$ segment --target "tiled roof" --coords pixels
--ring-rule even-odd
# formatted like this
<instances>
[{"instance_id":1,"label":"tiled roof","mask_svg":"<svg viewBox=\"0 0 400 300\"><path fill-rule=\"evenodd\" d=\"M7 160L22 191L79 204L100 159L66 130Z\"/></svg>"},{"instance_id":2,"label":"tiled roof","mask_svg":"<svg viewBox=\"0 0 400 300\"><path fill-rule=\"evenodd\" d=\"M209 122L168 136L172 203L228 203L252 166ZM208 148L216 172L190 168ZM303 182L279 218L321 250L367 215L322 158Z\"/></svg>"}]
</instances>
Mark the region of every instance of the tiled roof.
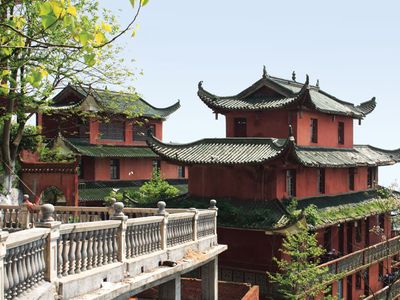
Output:
<instances>
[{"instance_id":1,"label":"tiled roof","mask_svg":"<svg viewBox=\"0 0 400 300\"><path fill-rule=\"evenodd\" d=\"M150 137L147 142L151 149L162 157L168 160L186 164L263 164L267 161L274 159L282 155L287 154L302 165L310 167L342 167L371 166L390 165L400 161L400 149L391 151L379 149L366 145L355 145L353 149L346 149L313 147L297 146L289 139L257 138L221 138L205 139L187 144L166 144L161 142L153 137Z\"/></svg>"},{"instance_id":2,"label":"tiled roof","mask_svg":"<svg viewBox=\"0 0 400 300\"><path fill-rule=\"evenodd\" d=\"M324 195L315 197L305 198L298 201L298 209L304 209L314 204L318 212L315 221L314 219L315 224L310 224L317 228L324 227L350 220L355 220L391 211L397 209L400 205L400 196L398 192L391 191L392 195L388 198L380 196L380 190L368 190L336 195Z\"/></svg>"},{"instance_id":3,"label":"tiled roof","mask_svg":"<svg viewBox=\"0 0 400 300\"><path fill-rule=\"evenodd\" d=\"M285 147L286 140L282 139L264 138L219 138L205 139L187 144L165 144L154 138L150 138L147 142L152 150L161 156L171 160L183 163L192 164L259 164L278 156Z\"/></svg>"},{"instance_id":4,"label":"tiled roof","mask_svg":"<svg viewBox=\"0 0 400 300\"><path fill-rule=\"evenodd\" d=\"M294 154L298 161L303 165L311 167L345 167L368 166L376 166L391 165L400 161L400 149L391 151L380 149L367 145L354 145L354 149L347 149L314 147L296 146Z\"/></svg>"},{"instance_id":5,"label":"tiled roof","mask_svg":"<svg viewBox=\"0 0 400 300\"><path fill-rule=\"evenodd\" d=\"M83 156L96 157L113 157L136 158L155 158L159 157L151 149L147 147L133 146L126 146L104 145L96 145L90 144L87 139L72 139L61 138L65 143L67 147Z\"/></svg>"},{"instance_id":6,"label":"tiled roof","mask_svg":"<svg viewBox=\"0 0 400 300\"><path fill-rule=\"evenodd\" d=\"M333 96L323 91L319 87L309 85L308 75L305 84L270 76L264 74L263 77L251 86L238 94L233 96L217 96L205 90L202 85L202 82L199 83L198 95L205 104L214 110L223 112L240 110L243 111L255 111L285 108L294 108L301 105L305 105L318 111L330 114L350 116L356 118L361 118L373 111L376 105L375 98L365 102L357 106L351 103L340 100ZM264 87L268 87L276 92L274 96L261 96L256 92Z\"/></svg>"},{"instance_id":7,"label":"tiled roof","mask_svg":"<svg viewBox=\"0 0 400 300\"><path fill-rule=\"evenodd\" d=\"M389 199L381 198L377 190L369 190L337 195L325 195L298 200L298 210L304 210L311 205L315 205L317 214L316 224L308 224L315 228L320 228L351 220L355 220L370 216L388 212L392 210L400 205L400 197L398 193L394 193ZM290 200L244 200L220 198L216 198L218 210L218 226L267 230L278 230L290 226L293 221L286 208ZM171 207L184 208L196 207L197 208L208 208L210 199L187 196L183 196L167 201L167 206Z\"/></svg>"},{"instance_id":8,"label":"tiled roof","mask_svg":"<svg viewBox=\"0 0 400 300\"><path fill-rule=\"evenodd\" d=\"M54 98L54 102L50 108L54 110L69 110L73 108L79 108L89 95L93 96L100 109L107 112L116 113L127 114L128 111L130 115L136 115L146 117L159 118L163 119L167 117L178 109L179 109L180 105L179 101L169 107L159 108L153 106L144 100L133 94L124 93L87 87L69 85ZM62 95L69 90L72 90L82 96L79 100L71 103L63 101Z\"/></svg>"},{"instance_id":9,"label":"tiled roof","mask_svg":"<svg viewBox=\"0 0 400 300\"><path fill-rule=\"evenodd\" d=\"M276 200L257 201L253 200L241 200L235 199L217 198L218 216L218 226L241 228L258 229L266 230L269 229L279 229L290 225L290 221L289 216L285 208L280 201ZM186 208L195 207L199 209L204 209L209 207L209 199L188 196L184 196L173 199L167 201L167 207Z\"/></svg>"}]
</instances>

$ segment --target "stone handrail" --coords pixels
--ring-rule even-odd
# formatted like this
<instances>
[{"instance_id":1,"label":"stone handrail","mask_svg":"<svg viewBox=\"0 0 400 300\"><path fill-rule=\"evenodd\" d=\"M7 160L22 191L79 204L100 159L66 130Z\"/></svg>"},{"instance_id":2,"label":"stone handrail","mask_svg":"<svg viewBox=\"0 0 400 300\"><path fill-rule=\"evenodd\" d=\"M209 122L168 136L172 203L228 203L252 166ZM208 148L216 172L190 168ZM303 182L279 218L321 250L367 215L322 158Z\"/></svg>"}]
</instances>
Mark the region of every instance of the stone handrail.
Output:
<instances>
[{"instance_id":1,"label":"stone handrail","mask_svg":"<svg viewBox=\"0 0 400 300\"><path fill-rule=\"evenodd\" d=\"M178 251L175 253L185 253L178 249L191 245L199 240L204 245L196 247L207 247L216 242L216 220L217 210L214 204L209 210L173 210L178 213L169 213L165 208L165 203L159 202L158 209L151 209L152 216L128 219L123 213L124 209L123 204L116 202L113 207L113 213L109 220L64 224L54 219L57 215L56 208L49 204L42 205L40 214L41 220L35 224L34 228L14 232L0 231L0 296L0 300L26 296L33 289L46 281L51 282L65 282L77 274L89 271L93 274L102 267L116 263L131 264L140 259L152 254L165 253L163 257L167 258L166 251ZM177 257L182 254L175 254L171 256L167 257ZM98 212L104 212L105 208L101 208ZM4 275L1 271L4 267Z\"/></svg>"},{"instance_id":2,"label":"stone handrail","mask_svg":"<svg viewBox=\"0 0 400 300\"><path fill-rule=\"evenodd\" d=\"M36 228L26 231L28 232L22 231L10 234L5 243L5 255L2 261L4 270L4 286L2 287L5 299L12 299L17 297L26 295L30 290L44 281L44 277L46 265L45 257L44 253L49 231L45 229Z\"/></svg>"},{"instance_id":3,"label":"stone handrail","mask_svg":"<svg viewBox=\"0 0 400 300\"><path fill-rule=\"evenodd\" d=\"M343 274L343 276L353 273L360 269L368 266L374 263L378 262L396 254L400 252L400 236L398 236L388 240L351 253L344 256L320 265L320 267L328 267L329 271L334 274Z\"/></svg>"},{"instance_id":4,"label":"stone handrail","mask_svg":"<svg viewBox=\"0 0 400 300\"><path fill-rule=\"evenodd\" d=\"M0 227L5 230L12 232L33 227L34 224L40 220L40 205L36 205L29 209L27 205L21 204L23 205L0 205ZM80 206L76 207L72 206L54 206L55 210L55 220L64 223L75 223L108 220L110 219L113 213L113 207L84 207ZM151 216L157 214L158 208L124 208L123 211L128 218L134 218ZM187 209L166 209L167 212L171 214L179 213L187 211Z\"/></svg>"},{"instance_id":5,"label":"stone handrail","mask_svg":"<svg viewBox=\"0 0 400 300\"><path fill-rule=\"evenodd\" d=\"M378 300L395 299L400 296L400 280L399 280L395 282L390 286L391 287L387 286L382 289L378 291L374 292L374 294L363 299L366 300Z\"/></svg>"}]
</instances>

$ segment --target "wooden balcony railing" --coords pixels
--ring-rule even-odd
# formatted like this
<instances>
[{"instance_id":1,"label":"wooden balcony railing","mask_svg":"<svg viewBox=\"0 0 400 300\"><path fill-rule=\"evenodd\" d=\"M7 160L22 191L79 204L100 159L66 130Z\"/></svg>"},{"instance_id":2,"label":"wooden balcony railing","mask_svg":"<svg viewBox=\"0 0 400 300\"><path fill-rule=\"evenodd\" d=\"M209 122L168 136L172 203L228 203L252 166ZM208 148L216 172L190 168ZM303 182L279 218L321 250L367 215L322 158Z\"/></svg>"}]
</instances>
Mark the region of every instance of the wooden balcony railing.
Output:
<instances>
[{"instance_id":1,"label":"wooden balcony railing","mask_svg":"<svg viewBox=\"0 0 400 300\"><path fill-rule=\"evenodd\" d=\"M329 271L334 274L341 274L344 276L356 272L360 269L364 268L372 264L383 260L389 257L400 253L400 235L391 239L357 251L336 259L325 263L320 265L320 267L328 267Z\"/></svg>"}]
</instances>

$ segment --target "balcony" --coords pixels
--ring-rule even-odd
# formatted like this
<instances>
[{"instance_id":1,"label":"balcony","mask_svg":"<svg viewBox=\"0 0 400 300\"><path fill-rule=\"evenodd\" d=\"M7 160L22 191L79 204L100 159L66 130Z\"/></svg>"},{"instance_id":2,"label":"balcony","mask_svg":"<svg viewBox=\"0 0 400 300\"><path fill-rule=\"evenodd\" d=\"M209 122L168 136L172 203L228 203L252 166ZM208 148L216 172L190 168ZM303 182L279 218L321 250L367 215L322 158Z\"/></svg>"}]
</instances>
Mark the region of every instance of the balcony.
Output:
<instances>
[{"instance_id":1,"label":"balcony","mask_svg":"<svg viewBox=\"0 0 400 300\"><path fill-rule=\"evenodd\" d=\"M113 208L55 207L49 204L44 205L31 211L24 206L0 206L3 228L9 231L0 231L0 265L4 270L2 281L0 277L0 299L38 299L45 296L51 298L56 294L63 299L72 299L84 295L90 299L101 299L119 297L129 297L154 286L159 286L160 293L175 294L174 299L179 299L180 275L200 267L205 275L202 286L202 292L213 298L217 288L217 255L226 250L226 246L217 244L216 226L217 208L212 200L210 209L200 210L195 209L185 210L166 209L163 202L158 202L158 209L124 208L122 203L115 203Z\"/></svg>"},{"instance_id":2,"label":"balcony","mask_svg":"<svg viewBox=\"0 0 400 300\"><path fill-rule=\"evenodd\" d=\"M361 269L365 268L372 264L376 263L385 259L392 256L400 253L400 235L391 239L360 250L349 254L331 261L325 263L320 266L323 267L328 267L330 273L335 274L340 274L344 277L348 275L356 272Z\"/></svg>"}]
</instances>

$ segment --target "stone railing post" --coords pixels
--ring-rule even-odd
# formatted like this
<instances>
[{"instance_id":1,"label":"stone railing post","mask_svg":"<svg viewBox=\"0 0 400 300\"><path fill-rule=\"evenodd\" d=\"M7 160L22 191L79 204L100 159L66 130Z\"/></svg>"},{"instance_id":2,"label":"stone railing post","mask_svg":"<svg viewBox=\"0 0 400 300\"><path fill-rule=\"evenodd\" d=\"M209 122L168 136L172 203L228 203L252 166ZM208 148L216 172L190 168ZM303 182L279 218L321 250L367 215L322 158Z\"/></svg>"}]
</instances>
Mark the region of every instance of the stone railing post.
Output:
<instances>
[{"instance_id":1,"label":"stone railing post","mask_svg":"<svg viewBox=\"0 0 400 300\"><path fill-rule=\"evenodd\" d=\"M110 201L110 202L107 208L108 208L108 214L110 220L113 216L115 212L114 206L115 202L116 204L117 202L115 198L111 198Z\"/></svg>"},{"instance_id":2,"label":"stone railing post","mask_svg":"<svg viewBox=\"0 0 400 300\"><path fill-rule=\"evenodd\" d=\"M55 209L53 205L49 204L45 204L41 206L41 211L42 217L39 222L34 225L38 228L46 228L51 229L48 236L45 247L45 270L44 279L48 281L53 282L57 279L57 268L58 262L57 247L57 242L60 236L60 228L61 222L55 221L53 216Z\"/></svg>"},{"instance_id":3,"label":"stone railing post","mask_svg":"<svg viewBox=\"0 0 400 300\"><path fill-rule=\"evenodd\" d=\"M195 208L190 208L191 211L194 212L193 223L193 241L197 241L198 239L198 224L199 214L197 209Z\"/></svg>"},{"instance_id":4,"label":"stone railing post","mask_svg":"<svg viewBox=\"0 0 400 300\"><path fill-rule=\"evenodd\" d=\"M31 217L30 212L28 208L28 204L24 203L22 203L20 207L21 207L19 214L19 222L22 230L23 229L27 229L32 228Z\"/></svg>"},{"instance_id":5,"label":"stone railing post","mask_svg":"<svg viewBox=\"0 0 400 300\"><path fill-rule=\"evenodd\" d=\"M9 235L9 233L5 231L1 231L1 228L0 230L0 300L4 300L5 298L5 289L4 285L5 277L4 262L4 258L6 254L6 241Z\"/></svg>"},{"instance_id":6,"label":"stone railing post","mask_svg":"<svg viewBox=\"0 0 400 300\"><path fill-rule=\"evenodd\" d=\"M216 207L217 201L215 199L211 199L210 201L210 205L209 210L214 210L215 212L214 229L214 233L216 236L217 232L217 220L218 210L217 205Z\"/></svg>"},{"instance_id":7,"label":"stone railing post","mask_svg":"<svg viewBox=\"0 0 400 300\"><path fill-rule=\"evenodd\" d=\"M161 216L165 217L164 218L161 225L161 248L162 250L166 250L167 248L167 231L168 217L169 213L165 210L166 204L164 201L159 201L158 204L157 202L158 210L156 215Z\"/></svg>"},{"instance_id":8,"label":"stone railing post","mask_svg":"<svg viewBox=\"0 0 400 300\"><path fill-rule=\"evenodd\" d=\"M113 209L114 213L111 217L110 219L113 220L120 220L121 224L118 229L117 235L118 251L118 261L122 262L126 260L126 237L127 221L128 217L123 214L124 204L121 202L115 202L113 205Z\"/></svg>"}]
</instances>

